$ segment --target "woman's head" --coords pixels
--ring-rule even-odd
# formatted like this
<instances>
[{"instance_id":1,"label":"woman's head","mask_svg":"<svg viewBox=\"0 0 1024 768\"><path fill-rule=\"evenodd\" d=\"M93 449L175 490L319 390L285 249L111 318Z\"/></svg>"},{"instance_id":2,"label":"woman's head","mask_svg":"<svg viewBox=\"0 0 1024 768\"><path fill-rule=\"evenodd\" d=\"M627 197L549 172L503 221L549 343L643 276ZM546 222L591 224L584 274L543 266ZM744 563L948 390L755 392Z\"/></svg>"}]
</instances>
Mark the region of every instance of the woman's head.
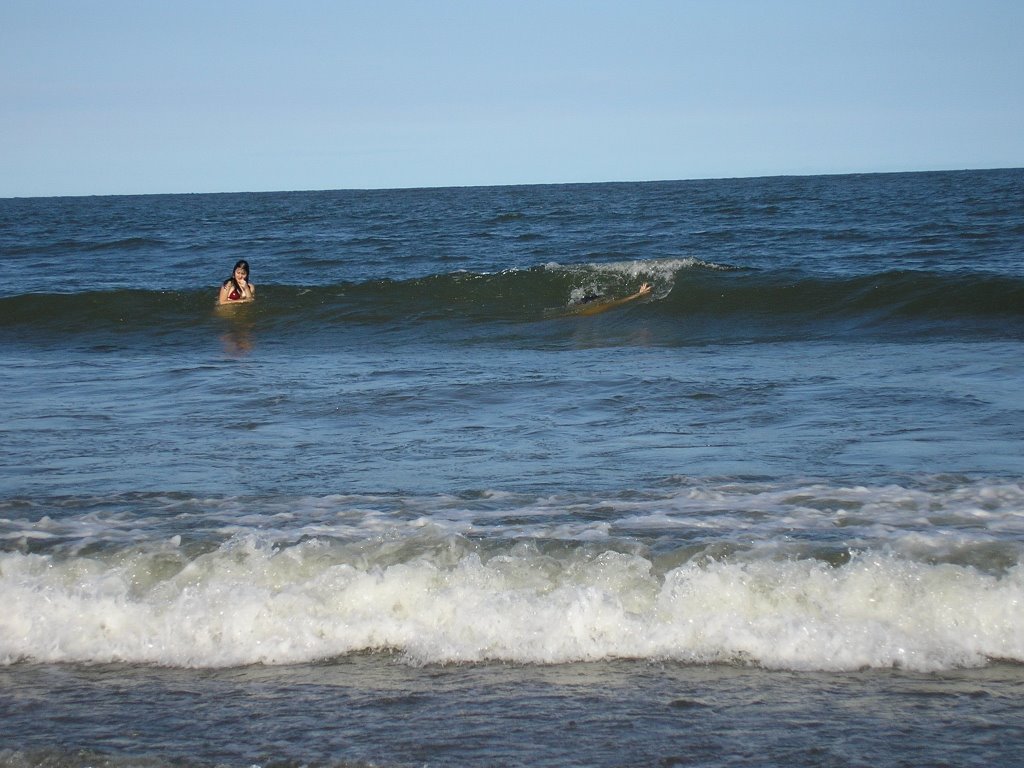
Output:
<instances>
[{"instance_id":1,"label":"woman's head","mask_svg":"<svg viewBox=\"0 0 1024 768\"><path fill-rule=\"evenodd\" d=\"M236 279L241 278L248 280L249 272L249 266L247 261L243 260L239 260L235 265L232 272L232 277Z\"/></svg>"}]
</instances>

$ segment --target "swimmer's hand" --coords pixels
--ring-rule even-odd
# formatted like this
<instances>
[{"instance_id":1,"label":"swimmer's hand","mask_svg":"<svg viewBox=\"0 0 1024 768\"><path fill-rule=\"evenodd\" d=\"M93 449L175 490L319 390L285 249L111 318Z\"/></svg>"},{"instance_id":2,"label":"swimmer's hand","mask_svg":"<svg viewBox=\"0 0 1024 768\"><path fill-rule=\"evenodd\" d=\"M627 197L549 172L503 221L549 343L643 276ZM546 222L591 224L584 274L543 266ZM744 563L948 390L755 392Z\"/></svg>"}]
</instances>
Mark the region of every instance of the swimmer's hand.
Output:
<instances>
[{"instance_id":1,"label":"swimmer's hand","mask_svg":"<svg viewBox=\"0 0 1024 768\"><path fill-rule=\"evenodd\" d=\"M637 294L638 296L642 296L647 294L651 292L653 287L648 283L643 283L640 287Z\"/></svg>"}]
</instances>

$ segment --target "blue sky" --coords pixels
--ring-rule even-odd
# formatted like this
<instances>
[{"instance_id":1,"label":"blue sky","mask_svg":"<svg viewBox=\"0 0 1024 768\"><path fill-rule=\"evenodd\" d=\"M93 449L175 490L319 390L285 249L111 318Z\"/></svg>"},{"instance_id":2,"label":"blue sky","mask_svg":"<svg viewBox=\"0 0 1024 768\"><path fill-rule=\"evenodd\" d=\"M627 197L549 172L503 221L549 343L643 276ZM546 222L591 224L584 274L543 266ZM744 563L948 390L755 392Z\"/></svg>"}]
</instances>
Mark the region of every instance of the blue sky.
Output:
<instances>
[{"instance_id":1,"label":"blue sky","mask_svg":"<svg viewBox=\"0 0 1024 768\"><path fill-rule=\"evenodd\" d=\"M1019 0L590 0L334 0L166 0L1 0L0 10L0 197L99 194L405 187L671 179L1024 166L1024 3Z\"/></svg>"}]
</instances>

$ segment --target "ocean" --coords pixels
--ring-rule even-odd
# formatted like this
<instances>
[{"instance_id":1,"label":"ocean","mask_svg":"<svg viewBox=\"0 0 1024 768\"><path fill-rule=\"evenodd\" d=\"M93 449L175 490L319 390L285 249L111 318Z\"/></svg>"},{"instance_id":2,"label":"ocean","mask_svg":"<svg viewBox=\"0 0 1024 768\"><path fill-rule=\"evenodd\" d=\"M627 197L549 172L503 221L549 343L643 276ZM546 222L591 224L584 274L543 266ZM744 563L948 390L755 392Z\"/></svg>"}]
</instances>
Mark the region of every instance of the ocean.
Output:
<instances>
[{"instance_id":1,"label":"ocean","mask_svg":"<svg viewBox=\"0 0 1024 768\"><path fill-rule=\"evenodd\" d=\"M477 188L2 199L0 210L0 767L171 766L984 766L1020 764L1024 727L1024 169ZM256 302L216 308L216 292L238 258L249 261ZM619 304L647 282L652 292Z\"/></svg>"}]
</instances>

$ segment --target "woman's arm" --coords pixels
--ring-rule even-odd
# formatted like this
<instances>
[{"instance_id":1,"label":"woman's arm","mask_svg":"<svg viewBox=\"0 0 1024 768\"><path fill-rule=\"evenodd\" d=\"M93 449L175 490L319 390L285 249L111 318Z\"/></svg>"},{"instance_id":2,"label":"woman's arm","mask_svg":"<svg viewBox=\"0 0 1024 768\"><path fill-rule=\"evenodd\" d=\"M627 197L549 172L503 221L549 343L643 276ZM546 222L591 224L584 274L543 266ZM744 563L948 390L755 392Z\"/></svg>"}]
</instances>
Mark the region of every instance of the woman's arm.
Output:
<instances>
[{"instance_id":1,"label":"woman's arm","mask_svg":"<svg viewBox=\"0 0 1024 768\"><path fill-rule=\"evenodd\" d=\"M255 285L247 282L239 285L237 289L241 296L235 300L230 298L231 293L236 290L235 283L229 278L221 287L218 298L218 304L235 304L243 302L254 301L255 297Z\"/></svg>"},{"instance_id":2,"label":"woman's arm","mask_svg":"<svg viewBox=\"0 0 1024 768\"><path fill-rule=\"evenodd\" d=\"M604 301L597 301L584 305L582 309L578 310L573 314L586 315L584 316L597 314L641 297L650 293L652 289L649 283L643 283L637 292L626 297Z\"/></svg>"},{"instance_id":3,"label":"woman's arm","mask_svg":"<svg viewBox=\"0 0 1024 768\"><path fill-rule=\"evenodd\" d=\"M218 304L227 304L231 303L229 296L233 287L231 281L227 280L221 286L218 297Z\"/></svg>"}]
</instances>

